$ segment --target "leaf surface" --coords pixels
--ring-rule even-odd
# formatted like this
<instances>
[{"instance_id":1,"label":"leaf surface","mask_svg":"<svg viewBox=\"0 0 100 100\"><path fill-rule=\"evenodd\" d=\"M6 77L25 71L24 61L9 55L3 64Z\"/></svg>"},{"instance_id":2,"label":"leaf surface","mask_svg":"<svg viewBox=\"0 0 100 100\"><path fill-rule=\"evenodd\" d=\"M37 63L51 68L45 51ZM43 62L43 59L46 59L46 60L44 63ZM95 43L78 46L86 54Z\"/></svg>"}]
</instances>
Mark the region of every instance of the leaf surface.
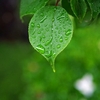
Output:
<instances>
[{"instance_id":1,"label":"leaf surface","mask_svg":"<svg viewBox=\"0 0 100 100\"><path fill-rule=\"evenodd\" d=\"M81 20L83 19L85 15L87 10L87 6L85 0L70 0L71 7L76 17Z\"/></svg>"},{"instance_id":2,"label":"leaf surface","mask_svg":"<svg viewBox=\"0 0 100 100\"><path fill-rule=\"evenodd\" d=\"M100 12L100 0L87 0L87 2L88 2L92 13L92 17L95 18L97 17Z\"/></svg>"},{"instance_id":3,"label":"leaf surface","mask_svg":"<svg viewBox=\"0 0 100 100\"><path fill-rule=\"evenodd\" d=\"M48 1L49 0L21 0L20 7L20 18L22 19L23 16L27 15L31 15L32 13L32 15L38 10L42 7L45 6Z\"/></svg>"},{"instance_id":4,"label":"leaf surface","mask_svg":"<svg viewBox=\"0 0 100 100\"><path fill-rule=\"evenodd\" d=\"M54 65L55 59L58 54L68 45L72 37L72 33L73 29L72 22L69 17L66 11L66 9L65 11L62 7L58 7L48 6L46 7L44 7L36 12L34 16L31 20L29 24L29 39L31 44L36 51L37 51L47 59L50 63L53 68L54 73L55 72Z\"/></svg>"}]
</instances>

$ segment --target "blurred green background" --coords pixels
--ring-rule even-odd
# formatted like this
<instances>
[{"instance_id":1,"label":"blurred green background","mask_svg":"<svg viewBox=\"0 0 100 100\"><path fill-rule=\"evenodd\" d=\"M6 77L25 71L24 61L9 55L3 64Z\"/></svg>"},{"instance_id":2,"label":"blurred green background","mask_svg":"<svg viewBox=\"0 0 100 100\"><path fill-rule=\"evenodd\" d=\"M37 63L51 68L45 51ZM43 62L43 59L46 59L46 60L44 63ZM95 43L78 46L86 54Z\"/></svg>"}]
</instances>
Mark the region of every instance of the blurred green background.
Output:
<instances>
[{"instance_id":1,"label":"blurred green background","mask_svg":"<svg viewBox=\"0 0 100 100\"><path fill-rule=\"evenodd\" d=\"M75 28L73 35L73 37L70 43L66 49L58 55L55 65L56 67L56 73L53 72L51 67L45 58L44 58L38 53L33 49L29 42L27 41L23 35L20 35L20 39L16 38L18 36L16 35L15 34L16 37L6 37L9 36L5 34L6 38L5 39L3 35L0 36L2 37L0 43L0 100L100 100L100 20L97 20L97 21L88 26L87 26L83 28ZM79 91L75 89L74 84L76 80L82 78L84 74L89 73L93 75L93 80L96 86L96 89L92 96L88 98L84 97ZM26 29L26 25L24 23L24 29L22 30ZM20 30L15 33L17 34ZM25 35L27 39L29 38ZM9 31L12 32L13 34L13 31ZM24 32L20 31L25 34ZM24 31L27 32L27 30ZM4 32L3 30L2 33Z\"/></svg>"}]
</instances>

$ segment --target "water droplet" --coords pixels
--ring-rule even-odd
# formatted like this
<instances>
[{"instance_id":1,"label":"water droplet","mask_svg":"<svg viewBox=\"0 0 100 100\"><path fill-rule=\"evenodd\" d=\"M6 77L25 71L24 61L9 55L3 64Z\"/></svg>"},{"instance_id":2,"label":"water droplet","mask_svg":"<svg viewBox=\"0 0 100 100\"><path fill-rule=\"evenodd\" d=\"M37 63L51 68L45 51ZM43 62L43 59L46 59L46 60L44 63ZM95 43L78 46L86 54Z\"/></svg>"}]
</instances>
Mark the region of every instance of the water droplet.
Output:
<instances>
[{"instance_id":1,"label":"water droplet","mask_svg":"<svg viewBox=\"0 0 100 100\"><path fill-rule=\"evenodd\" d=\"M46 16L39 22L42 23L48 18Z\"/></svg>"},{"instance_id":2,"label":"water droplet","mask_svg":"<svg viewBox=\"0 0 100 100\"><path fill-rule=\"evenodd\" d=\"M45 35L43 35L42 38L45 38Z\"/></svg>"},{"instance_id":3,"label":"water droplet","mask_svg":"<svg viewBox=\"0 0 100 100\"><path fill-rule=\"evenodd\" d=\"M61 36L60 41L61 42L63 42L63 38Z\"/></svg>"},{"instance_id":4,"label":"water droplet","mask_svg":"<svg viewBox=\"0 0 100 100\"><path fill-rule=\"evenodd\" d=\"M65 33L66 37L67 36L71 34L71 30L67 30Z\"/></svg>"},{"instance_id":5,"label":"water droplet","mask_svg":"<svg viewBox=\"0 0 100 100\"><path fill-rule=\"evenodd\" d=\"M56 53L53 53L53 57L55 57Z\"/></svg>"},{"instance_id":6,"label":"water droplet","mask_svg":"<svg viewBox=\"0 0 100 100\"><path fill-rule=\"evenodd\" d=\"M57 48L60 48L61 47L59 43L57 46Z\"/></svg>"},{"instance_id":7,"label":"water droplet","mask_svg":"<svg viewBox=\"0 0 100 100\"><path fill-rule=\"evenodd\" d=\"M53 38L52 35L49 40L46 41L45 46L46 46L50 44Z\"/></svg>"},{"instance_id":8,"label":"water droplet","mask_svg":"<svg viewBox=\"0 0 100 100\"><path fill-rule=\"evenodd\" d=\"M40 24L37 24L37 27L40 28Z\"/></svg>"},{"instance_id":9,"label":"water droplet","mask_svg":"<svg viewBox=\"0 0 100 100\"><path fill-rule=\"evenodd\" d=\"M52 55L52 51L49 51L44 55L48 58L50 58Z\"/></svg>"},{"instance_id":10,"label":"water droplet","mask_svg":"<svg viewBox=\"0 0 100 100\"><path fill-rule=\"evenodd\" d=\"M55 29L52 28L51 30L53 31Z\"/></svg>"},{"instance_id":11,"label":"water droplet","mask_svg":"<svg viewBox=\"0 0 100 100\"><path fill-rule=\"evenodd\" d=\"M32 21L31 26L34 27L34 23Z\"/></svg>"},{"instance_id":12,"label":"water droplet","mask_svg":"<svg viewBox=\"0 0 100 100\"><path fill-rule=\"evenodd\" d=\"M65 18L65 16L59 16L58 15L57 20L60 20L60 22L62 18Z\"/></svg>"},{"instance_id":13,"label":"water droplet","mask_svg":"<svg viewBox=\"0 0 100 100\"><path fill-rule=\"evenodd\" d=\"M61 16L61 18L65 18L65 16Z\"/></svg>"},{"instance_id":14,"label":"water droplet","mask_svg":"<svg viewBox=\"0 0 100 100\"><path fill-rule=\"evenodd\" d=\"M39 53L44 54L45 50L43 46L42 45L38 45L36 48L38 52L41 52Z\"/></svg>"}]
</instances>

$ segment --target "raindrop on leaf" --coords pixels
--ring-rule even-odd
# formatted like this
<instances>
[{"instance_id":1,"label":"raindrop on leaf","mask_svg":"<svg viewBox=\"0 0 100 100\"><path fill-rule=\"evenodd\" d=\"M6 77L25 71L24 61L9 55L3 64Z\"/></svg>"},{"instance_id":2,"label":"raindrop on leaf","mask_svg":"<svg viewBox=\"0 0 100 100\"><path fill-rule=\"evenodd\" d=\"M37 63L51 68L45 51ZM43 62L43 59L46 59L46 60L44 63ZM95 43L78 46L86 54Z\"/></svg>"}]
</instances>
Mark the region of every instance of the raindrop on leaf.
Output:
<instances>
[{"instance_id":1,"label":"raindrop on leaf","mask_svg":"<svg viewBox=\"0 0 100 100\"><path fill-rule=\"evenodd\" d=\"M65 33L66 36L70 35L72 33L71 30L67 30Z\"/></svg>"},{"instance_id":2,"label":"raindrop on leaf","mask_svg":"<svg viewBox=\"0 0 100 100\"><path fill-rule=\"evenodd\" d=\"M38 45L36 48L39 53L44 54L45 53L45 49L42 45Z\"/></svg>"},{"instance_id":3,"label":"raindrop on leaf","mask_svg":"<svg viewBox=\"0 0 100 100\"><path fill-rule=\"evenodd\" d=\"M63 38L61 37L59 41L62 42L63 42Z\"/></svg>"},{"instance_id":4,"label":"raindrop on leaf","mask_svg":"<svg viewBox=\"0 0 100 100\"><path fill-rule=\"evenodd\" d=\"M59 44L58 43L57 48L60 48L62 46Z\"/></svg>"},{"instance_id":5,"label":"raindrop on leaf","mask_svg":"<svg viewBox=\"0 0 100 100\"><path fill-rule=\"evenodd\" d=\"M34 23L32 21L31 26L34 27Z\"/></svg>"},{"instance_id":6,"label":"raindrop on leaf","mask_svg":"<svg viewBox=\"0 0 100 100\"><path fill-rule=\"evenodd\" d=\"M37 24L37 27L40 28L40 24Z\"/></svg>"},{"instance_id":7,"label":"raindrop on leaf","mask_svg":"<svg viewBox=\"0 0 100 100\"><path fill-rule=\"evenodd\" d=\"M52 41L53 37L51 36L49 40L46 41L45 46L49 45Z\"/></svg>"},{"instance_id":8,"label":"raindrop on leaf","mask_svg":"<svg viewBox=\"0 0 100 100\"><path fill-rule=\"evenodd\" d=\"M42 23L48 18L46 16L39 22Z\"/></svg>"}]
</instances>

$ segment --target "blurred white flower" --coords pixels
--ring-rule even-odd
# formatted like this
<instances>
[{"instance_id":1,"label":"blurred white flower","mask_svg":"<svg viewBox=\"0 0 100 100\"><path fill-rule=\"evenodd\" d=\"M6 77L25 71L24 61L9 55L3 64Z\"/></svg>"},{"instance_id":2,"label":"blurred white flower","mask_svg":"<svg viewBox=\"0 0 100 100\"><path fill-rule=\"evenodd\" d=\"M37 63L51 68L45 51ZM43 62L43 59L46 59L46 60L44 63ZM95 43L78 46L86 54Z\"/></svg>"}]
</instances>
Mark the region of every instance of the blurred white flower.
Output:
<instances>
[{"instance_id":1,"label":"blurred white flower","mask_svg":"<svg viewBox=\"0 0 100 100\"><path fill-rule=\"evenodd\" d=\"M81 92L85 97L89 97L92 96L92 95L95 90L95 84L93 82L93 76L90 74L85 74L82 79L77 80L75 83L75 88Z\"/></svg>"}]
</instances>

